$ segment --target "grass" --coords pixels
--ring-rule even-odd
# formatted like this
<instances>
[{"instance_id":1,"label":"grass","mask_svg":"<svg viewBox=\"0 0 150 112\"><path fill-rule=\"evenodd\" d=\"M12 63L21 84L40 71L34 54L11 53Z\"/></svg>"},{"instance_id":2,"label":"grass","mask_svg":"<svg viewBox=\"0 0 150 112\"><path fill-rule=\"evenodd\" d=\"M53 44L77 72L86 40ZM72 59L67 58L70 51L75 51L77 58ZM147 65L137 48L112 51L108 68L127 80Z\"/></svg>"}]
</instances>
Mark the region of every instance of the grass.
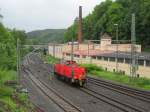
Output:
<instances>
[{"instance_id":1,"label":"grass","mask_svg":"<svg viewBox=\"0 0 150 112\"><path fill-rule=\"evenodd\" d=\"M84 66L87 70L88 72L95 71L103 71L103 68L101 67L99 67L94 64L81 64L81 66Z\"/></svg>"},{"instance_id":2,"label":"grass","mask_svg":"<svg viewBox=\"0 0 150 112\"><path fill-rule=\"evenodd\" d=\"M16 74L16 72L14 71L0 70L0 84L2 84L3 86L4 82L11 80L15 80L14 81L17 79Z\"/></svg>"},{"instance_id":3,"label":"grass","mask_svg":"<svg viewBox=\"0 0 150 112\"><path fill-rule=\"evenodd\" d=\"M142 89L146 90L150 90L150 79L146 78L138 78L130 79L132 78L126 75L120 74L122 73L110 72L105 70L101 67L98 66L94 64L81 64L81 66L85 67L87 70L89 74L90 75L95 76L102 79L109 80L123 84L133 87ZM44 59L49 63L53 64L59 62L59 59L55 58L52 56L44 56Z\"/></svg>"},{"instance_id":4,"label":"grass","mask_svg":"<svg viewBox=\"0 0 150 112\"><path fill-rule=\"evenodd\" d=\"M50 64L54 64L59 62L59 59L54 57L50 55L45 55L47 56L43 56L43 57L46 62Z\"/></svg>"},{"instance_id":5,"label":"grass","mask_svg":"<svg viewBox=\"0 0 150 112\"><path fill-rule=\"evenodd\" d=\"M138 78L130 79L132 78L126 75L124 75L120 73L111 72L103 70L102 68L92 64L83 64L80 66L83 66L87 68L89 75L92 75L98 77L102 79L109 80L120 83L125 84L129 86L138 88L146 90L150 90L150 79L146 78Z\"/></svg>"},{"instance_id":6,"label":"grass","mask_svg":"<svg viewBox=\"0 0 150 112\"><path fill-rule=\"evenodd\" d=\"M145 49L144 47L144 52L150 52L150 47L146 47Z\"/></svg>"},{"instance_id":7,"label":"grass","mask_svg":"<svg viewBox=\"0 0 150 112\"><path fill-rule=\"evenodd\" d=\"M18 107L17 101L14 100L12 96L13 96L14 93L18 95L16 96L18 96L20 101L27 104L30 104L27 96L28 96L27 94L23 93L16 93L16 91L15 90L17 85L14 87L6 86L5 83L7 81L15 81L17 80L16 73L15 71L9 70L11 71L5 70L1 70L0 68L0 112L28 112L29 109L27 109L29 108L23 105L21 105Z\"/></svg>"}]
</instances>

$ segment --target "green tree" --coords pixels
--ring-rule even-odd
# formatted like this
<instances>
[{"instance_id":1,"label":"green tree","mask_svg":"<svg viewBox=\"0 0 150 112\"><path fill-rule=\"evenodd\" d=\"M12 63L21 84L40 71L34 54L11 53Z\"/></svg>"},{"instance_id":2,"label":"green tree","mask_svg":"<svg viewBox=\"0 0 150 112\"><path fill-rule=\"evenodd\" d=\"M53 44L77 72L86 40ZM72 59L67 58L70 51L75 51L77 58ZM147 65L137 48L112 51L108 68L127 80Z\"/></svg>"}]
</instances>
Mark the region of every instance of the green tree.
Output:
<instances>
[{"instance_id":1,"label":"green tree","mask_svg":"<svg viewBox=\"0 0 150 112\"><path fill-rule=\"evenodd\" d=\"M13 43L14 41L14 39L10 32L8 31L7 30L2 24L1 22L0 25L0 35L1 33L0 38L0 56L1 58L0 63L0 67L3 68L9 68L7 69L15 68L15 61L16 53L15 44Z\"/></svg>"},{"instance_id":2,"label":"green tree","mask_svg":"<svg viewBox=\"0 0 150 112\"><path fill-rule=\"evenodd\" d=\"M65 42L73 40L71 39L74 38L74 40L77 40L76 36L77 38L78 26L78 22L75 20L73 25L70 27L68 29L65 33L65 35L64 33L65 39L64 38Z\"/></svg>"},{"instance_id":3,"label":"green tree","mask_svg":"<svg viewBox=\"0 0 150 112\"><path fill-rule=\"evenodd\" d=\"M0 68L5 69L16 69L16 51L17 37L20 41L22 45L23 44L25 43L26 35L24 31L20 31L15 29L12 30L5 28L3 24L1 22L0 24Z\"/></svg>"},{"instance_id":4,"label":"green tree","mask_svg":"<svg viewBox=\"0 0 150 112\"><path fill-rule=\"evenodd\" d=\"M145 47L150 45L150 20L150 0L117 0L113 1L109 0L105 0L107 1L101 3L95 7L93 12L83 19L83 25L84 39L100 39L100 35L103 33L107 33L111 35L113 37L115 37L115 29L116 31L114 24L116 24L117 22L119 29L119 39L124 39L128 40L131 39L131 17L132 13L135 13L136 17L136 31L137 43L140 44ZM72 35L73 31L76 32L78 28L75 23L69 27L65 34L65 40L67 41L71 38L68 38Z\"/></svg>"}]
</instances>

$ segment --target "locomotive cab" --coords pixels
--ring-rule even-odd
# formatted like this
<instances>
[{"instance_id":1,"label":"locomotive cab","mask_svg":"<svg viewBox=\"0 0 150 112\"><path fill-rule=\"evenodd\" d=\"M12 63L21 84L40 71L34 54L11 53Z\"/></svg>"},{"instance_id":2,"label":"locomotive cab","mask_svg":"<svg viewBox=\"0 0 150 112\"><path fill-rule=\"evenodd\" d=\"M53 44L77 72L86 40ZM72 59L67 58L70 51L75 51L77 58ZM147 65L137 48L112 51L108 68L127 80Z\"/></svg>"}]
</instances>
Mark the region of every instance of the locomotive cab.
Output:
<instances>
[{"instance_id":1,"label":"locomotive cab","mask_svg":"<svg viewBox=\"0 0 150 112\"><path fill-rule=\"evenodd\" d=\"M76 62L77 61L73 61L67 60L69 61L66 61L62 63L55 64L55 74L60 77L62 77L62 79L69 80L69 82L79 84L81 86L83 86L85 84L86 80L86 69L84 67L80 67Z\"/></svg>"}]
</instances>

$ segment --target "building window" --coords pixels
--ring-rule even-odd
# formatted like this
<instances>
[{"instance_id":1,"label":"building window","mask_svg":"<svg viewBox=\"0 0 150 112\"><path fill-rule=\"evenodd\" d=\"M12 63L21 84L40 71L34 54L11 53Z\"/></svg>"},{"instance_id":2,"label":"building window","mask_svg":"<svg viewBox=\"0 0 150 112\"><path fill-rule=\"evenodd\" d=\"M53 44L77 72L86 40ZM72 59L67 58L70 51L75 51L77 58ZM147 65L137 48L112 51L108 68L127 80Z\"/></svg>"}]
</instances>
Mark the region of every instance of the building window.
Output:
<instances>
[{"instance_id":1,"label":"building window","mask_svg":"<svg viewBox=\"0 0 150 112\"><path fill-rule=\"evenodd\" d=\"M82 58L86 58L86 55L83 55Z\"/></svg>"},{"instance_id":2,"label":"building window","mask_svg":"<svg viewBox=\"0 0 150 112\"><path fill-rule=\"evenodd\" d=\"M66 56L70 56L70 53L66 53Z\"/></svg>"},{"instance_id":3,"label":"building window","mask_svg":"<svg viewBox=\"0 0 150 112\"><path fill-rule=\"evenodd\" d=\"M96 56L92 56L92 59L96 59Z\"/></svg>"},{"instance_id":4,"label":"building window","mask_svg":"<svg viewBox=\"0 0 150 112\"><path fill-rule=\"evenodd\" d=\"M104 61L108 61L108 57L104 57Z\"/></svg>"},{"instance_id":5,"label":"building window","mask_svg":"<svg viewBox=\"0 0 150 112\"><path fill-rule=\"evenodd\" d=\"M150 68L150 60L146 60L146 66L149 66Z\"/></svg>"},{"instance_id":6,"label":"building window","mask_svg":"<svg viewBox=\"0 0 150 112\"><path fill-rule=\"evenodd\" d=\"M73 55L78 58L81 56L77 55Z\"/></svg>"},{"instance_id":7,"label":"building window","mask_svg":"<svg viewBox=\"0 0 150 112\"><path fill-rule=\"evenodd\" d=\"M126 57L125 62L126 64L130 64L131 63L131 59L127 59Z\"/></svg>"},{"instance_id":8,"label":"building window","mask_svg":"<svg viewBox=\"0 0 150 112\"><path fill-rule=\"evenodd\" d=\"M118 62L121 63L125 62L124 61L124 59L122 58L118 58Z\"/></svg>"},{"instance_id":9,"label":"building window","mask_svg":"<svg viewBox=\"0 0 150 112\"><path fill-rule=\"evenodd\" d=\"M109 60L113 62L115 62L115 58L110 58Z\"/></svg>"},{"instance_id":10,"label":"building window","mask_svg":"<svg viewBox=\"0 0 150 112\"><path fill-rule=\"evenodd\" d=\"M144 60L138 60L138 65L140 65L144 66Z\"/></svg>"},{"instance_id":11,"label":"building window","mask_svg":"<svg viewBox=\"0 0 150 112\"><path fill-rule=\"evenodd\" d=\"M103 58L100 56L98 56L97 59L100 60Z\"/></svg>"}]
</instances>

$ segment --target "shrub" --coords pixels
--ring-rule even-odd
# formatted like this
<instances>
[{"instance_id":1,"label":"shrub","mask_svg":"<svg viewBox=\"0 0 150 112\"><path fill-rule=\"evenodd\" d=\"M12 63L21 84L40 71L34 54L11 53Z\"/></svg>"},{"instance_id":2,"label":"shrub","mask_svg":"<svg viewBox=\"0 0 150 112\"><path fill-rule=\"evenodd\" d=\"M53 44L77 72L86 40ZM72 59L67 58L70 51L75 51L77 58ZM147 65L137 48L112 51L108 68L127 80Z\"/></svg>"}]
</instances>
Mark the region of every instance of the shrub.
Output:
<instances>
[{"instance_id":1,"label":"shrub","mask_svg":"<svg viewBox=\"0 0 150 112\"><path fill-rule=\"evenodd\" d=\"M98 66L94 64L82 64L81 66L85 67L90 74L92 71L103 71L103 68Z\"/></svg>"},{"instance_id":2,"label":"shrub","mask_svg":"<svg viewBox=\"0 0 150 112\"><path fill-rule=\"evenodd\" d=\"M6 81L15 80L16 80L17 76L16 78L16 72L15 71L11 71L3 70L0 69L0 84L3 85Z\"/></svg>"}]
</instances>

